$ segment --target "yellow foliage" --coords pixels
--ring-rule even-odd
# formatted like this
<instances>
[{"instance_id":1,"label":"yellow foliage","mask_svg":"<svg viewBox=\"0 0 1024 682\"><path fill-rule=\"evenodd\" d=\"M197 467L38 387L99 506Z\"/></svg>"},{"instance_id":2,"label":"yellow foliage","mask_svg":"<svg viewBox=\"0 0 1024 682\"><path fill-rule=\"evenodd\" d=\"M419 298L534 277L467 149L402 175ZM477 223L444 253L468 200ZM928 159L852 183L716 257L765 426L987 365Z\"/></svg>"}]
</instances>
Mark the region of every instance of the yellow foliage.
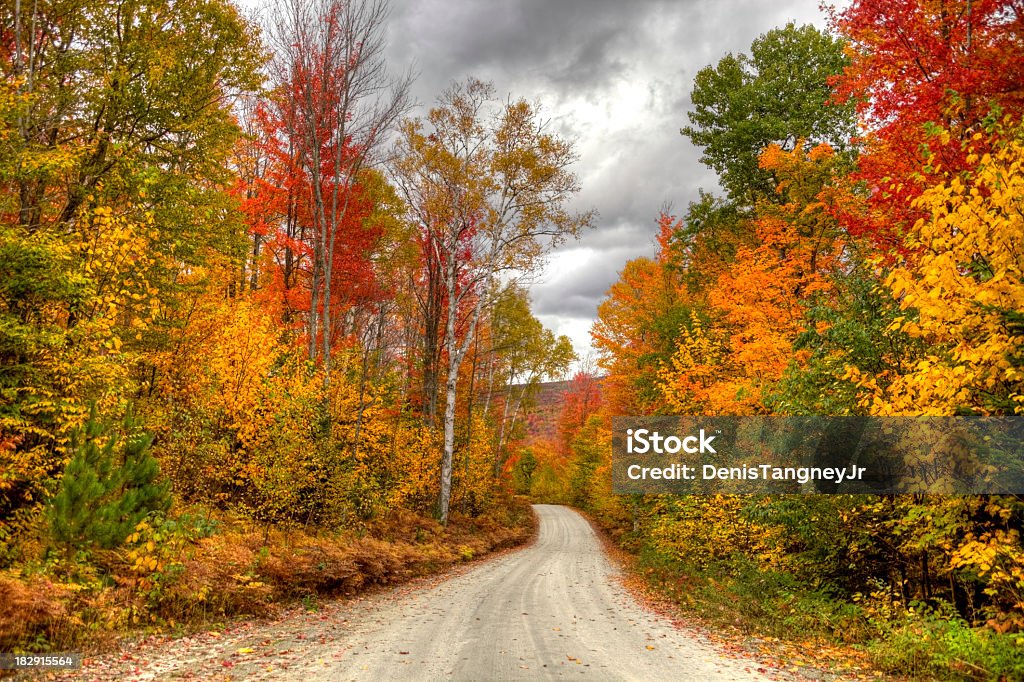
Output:
<instances>
[{"instance_id":1,"label":"yellow foliage","mask_svg":"<svg viewBox=\"0 0 1024 682\"><path fill-rule=\"evenodd\" d=\"M348 371L359 366L360 348L336 349L329 391L325 392L322 374L292 348L272 313L255 296L224 296L212 287L196 301L174 348L160 356L161 402L168 437L157 448L177 489L186 499L234 507L261 522L293 522L357 527L397 506L429 512L435 500L440 451L437 433L395 409L396 392L372 381L360 381ZM476 468L490 441L485 424L474 424L478 435L468 450ZM460 472L455 492L466 496L468 485L480 500L490 499L481 480L467 481ZM485 463L481 470L489 481L491 467Z\"/></svg>"},{"instance_id":2,"label":"yellow foliage","mask_svg":"<svg viewBox=\"0 0 1024 682\"><path fill-rule=\"evenodd\" d=\"M701 414L712 398L709 388L722 380L727 371L724 363L727 359L726 349L707 332L696 313L691 313L689 328L683 327L680 331L678 347L667 365L658 371L659 387L668 406L675 412L681 414Z\"/></svg>"},{"instance_id":3,"label":"yellow foliage","mask_svg":"<svg viewBox=\"0 0 1024 682\"><path fill-rule=\"evenodd\" d=\"M908 239L914 259L893 270L885 283L907 313L898 323L904 333L924 340L932 351L884 386L857 376L866 390L863 405L878 415L950 415L966 408L980 414L1024 413L1024 368L1016 357L1024 343L1024 325L1010 317L1024 312L1024 249L1024 144L1018 131L1017 137L998 144L994 154L982 157L977 168L963 177L949 177L945 183L926 190L914 205L929 214L915 225Z\"/></svg>"},{"instance_id":4,"label":"yellow foliage","mask_svg":"<svg viewBox=\"0 0 1024 682\"><path fill-rule=\"evenodd\" d=\"M774 565L780 560L781 551L774 537L779 531L750 522L741 513L746 502L743 496L717 494L706 496L691 495L678 498L664 497L654 504L657 514L653 519L649 533L651 541L659 551L683 563L706 568L712 564L729 558L736 554L757 558L765 567Z\"/></svg>"},{"instance_id":5,"label":"yellow foliage","mask_svg":"<svg viewBox=\"0 0 1024 682\"><path fill-rule=\"evenodd\" d=\"M474 415L470 440L460 449L456 450L453 466L453 495L451 505L452 509L476 514L490 508L497 495L498 491L504 487L502 481L494 477L494 437L485 420L480 415ZM440 458L436 456L432 458L439 462Z\"/></svg>"}]
</instances>

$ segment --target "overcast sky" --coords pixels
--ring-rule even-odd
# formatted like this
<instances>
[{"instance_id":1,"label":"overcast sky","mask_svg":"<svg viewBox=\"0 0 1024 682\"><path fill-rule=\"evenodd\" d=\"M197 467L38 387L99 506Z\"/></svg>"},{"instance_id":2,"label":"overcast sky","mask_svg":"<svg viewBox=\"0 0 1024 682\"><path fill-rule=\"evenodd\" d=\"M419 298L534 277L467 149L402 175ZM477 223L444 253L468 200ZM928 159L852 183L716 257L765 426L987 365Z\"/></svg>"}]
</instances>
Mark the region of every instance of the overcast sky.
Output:
<instances>
[{"instance_id":1,"label":"overcast sky","mask_svg":"<svg viewBox=\"0 0 1024 682\"><path fill-rule=\"evenodd\" d=\"M685 121L695 72L729 52L747 52L754 37L790 21L826 26L815 0L393 0L388 42L391 64L397 71L413 62L419 75L413 92L423 107L415 113L421 116L451 82L472 76L493 82L499 95L538 102L554 129L574 140L580 157L575 169L582 189L573 204L577 210L596 209L600 214L595 227L580 239L557 250L531 291L534 312L547 327L571 337L580 355L591 351L589 332L598 304L629 258L654 254L655 219L663 205L670 204L681 214L700 188L716 188L714 176L698 162L700 152L678 133Z\"/></svg>"}]
</instances>

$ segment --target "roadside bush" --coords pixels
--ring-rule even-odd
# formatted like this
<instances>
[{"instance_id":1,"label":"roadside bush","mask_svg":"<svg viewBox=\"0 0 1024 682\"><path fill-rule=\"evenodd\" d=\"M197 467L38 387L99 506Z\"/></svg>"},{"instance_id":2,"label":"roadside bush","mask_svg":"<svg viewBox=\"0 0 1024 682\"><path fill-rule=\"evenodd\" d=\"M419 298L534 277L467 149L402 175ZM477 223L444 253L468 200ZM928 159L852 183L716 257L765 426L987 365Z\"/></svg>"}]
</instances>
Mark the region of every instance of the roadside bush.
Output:
<instances>
[{"instance_id":1,"label":"roadside bush","mask_svg":"<svg viewBox=\"0 0 1024 682\"><path fill-rule=\"evenodd\" d=\"M234 616L266 616L282 603L299 599L311 604L320 596L350 595L373 586L399 583L527 541L535 531L535 517L524 499L497 496L490 512L475 517L454 512L447 527L406 510L397 510L358 529L337 532L279 527L258 527L242 516L220 513L218 519L194 511L174 517L158 511L144 517L118 548L53 556L28 571L0 573L0 651L50 651L94 645L138 626L197 627L221 622Z\"/></svg>"},{"instance_id":2,"label":"roadside bush","mask_svg":"<svg viewBox=\"0 0 1024 682\"><path fill-rule=\"evenodd\" d=\"M899 617L872 621L878 633L866 647L876 664L884 671L926 677L955 678L969 680L999 680L1024 679L1024 633L1008 634L995 632L987 628L973 628L960 618L953 615L951 608L929 608L917 603Z\"/></svg>"},{"instance_id":3,"label":"roadside bush","mask_svg":"<svg viewBox=\"0 0 1024 682\"><path fill-rule=\"evenodd\" d=\"M138 425L130 417L125 419L122 430L128 434L122 446L120 432L100 420L94 407L87 423L72 434L71 457L66 467L57 493L50 503L48 511L53 539L68 551L92 547L109 549L121 545L138 523L151 511L168 509L170 503L167 482L158 482L159 466L150 453L152 436L138 431Z\"/></svg>"}]
</instances>

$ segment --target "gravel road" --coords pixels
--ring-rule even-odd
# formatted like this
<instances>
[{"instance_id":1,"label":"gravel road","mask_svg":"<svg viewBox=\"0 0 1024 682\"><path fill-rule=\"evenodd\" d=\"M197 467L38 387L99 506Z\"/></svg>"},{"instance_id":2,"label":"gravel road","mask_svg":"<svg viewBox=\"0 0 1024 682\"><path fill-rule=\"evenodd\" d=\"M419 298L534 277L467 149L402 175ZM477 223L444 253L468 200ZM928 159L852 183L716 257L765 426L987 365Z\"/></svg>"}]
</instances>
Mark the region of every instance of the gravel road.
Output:
<instances>
[{"instance_id":1,"label":"gravel road","mask_svg":"<svg viewBox=\"0 0 1024 682\"><path fill-rule=\"evenodd\" d=\"M519 680L584 676L612 680L752 680L765 678L746 672L739 661L723 658L713 649L643 608L621 585L592 528L579 514L565 507L537 505L541 528L535 545L500 558L405 601L391 604L355 627L343 645L350 655L319 670L312 666L308 679L382 680L397 679Z\"/></svg>"},{"instance_id":2,"label":"gravel road","mask_svg":"<svg viewBox=\"0 0 1024 682\"><path fill-rule=\"evenodd\" d=\"M725 657L698 634L683 630L639 604L623 586L590 525L576 512L560 506L538 505L539 537L533 545L483 562L448 579L406 589L401 588L334 605L318 613L298 613L280 622L222 634L212 641L166 642L154 650L140 652L106 666L101 662L90 670L98 680L115 675L121 679L248 679L320 681L351 680L524 680L581 677L603 680L765 680L754 660Z\"/></svg>"}]
</instances>

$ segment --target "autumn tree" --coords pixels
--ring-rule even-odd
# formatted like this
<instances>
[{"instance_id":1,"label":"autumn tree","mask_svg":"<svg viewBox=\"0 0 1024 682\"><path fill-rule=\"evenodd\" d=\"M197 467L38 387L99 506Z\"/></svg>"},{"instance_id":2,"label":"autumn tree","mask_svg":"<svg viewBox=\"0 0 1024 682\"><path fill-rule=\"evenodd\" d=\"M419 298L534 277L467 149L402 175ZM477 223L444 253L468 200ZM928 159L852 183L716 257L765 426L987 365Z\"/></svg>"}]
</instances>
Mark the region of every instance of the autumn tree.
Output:
<instances>
[{"instance_id":1,"label":"autumn tree","mask_svg":"<svg viewBox=\"0 0 1024 682\"><path fill-rule=\"evenodd\" d=\"M699 200L690 204L685 215L671 226L663 225L660 248L648 296L642 294L644 307L662 298L653 292L660 289L673 301L654 317L657 333L638 328L645 343L661 338L657 353L646 352L648 370L630 374L646 383L647 405L663 407L666 389L677 411L715 409L707 400L713 396L723 400L718 408L747 411L760 400L760 388L752 393L742 375L761 376L764 372L751 366L775 358L771 376L776 377L789 356L782 337L790 337L775 324L779 298L774 296L779 254L788 254L788 239L799 240L798 228L767 219L767 205L787 202L786 194L776 190L785 177L781 168L763 160L772 148L784 154L817 142L844 159L854 124L852 103L832 107L829 81L848 64L843 42L810 26L789 25L763 34L752 43L750 54L728 55L697 73L691 97L695 108L681 132L703 149L702 161L717 172L727 199L701 191ZM767 339L749 330L737 333L756 317L769 322L761 330L782 336L773 351L765 355ZM595 325L595 339L604 349L611 309ZM762 296L762 300L737 307L723 298L745 295ZM794 283L778 282L786 298L795 306ZM735 273L735 278L722 282L723 271ZM609 384L614 388L619 372L613 372ZM738 348L750 348L750 353L733 354ZM742 339L760 339L749 347ZM601 306L611 306L614 296Z\"/></svg>"},{"instance_id":2,"label":"autumn tree","mask_svg":"<svg viewBox=\"0 0 1024 682\"><path fill-rule=\"evenodd\" d=\"M573 215L564 206L578 188L570 166L576 158L571 144L546 130L534 107L521 99L498 105L491 85L473 79L450 86L424 120L406 121L397 150L396 175L411 215L423 235L425 269L431 279L426 288L438 293L444 309L430 308L430 314L443 314L443 346L447 360L445 385L444 443L438 517L447 521L451 487L459 368L472 342L491 285L500 273L530 272L536 268L545 252L590 224L592 213Z\"/></svg>"},{"instance_id":3,"label":"autumn tree","mask_svg":"<svg viewBox=\"0 0 1024 682\"><path fill-rule=\"evenodd\" d=\"M197 0L174 4L156 0L147 2L15 3L0 40L4 84L0 96L0 251L4 253L0 307L0 440L15 444L10 466L0 476L0 536L33 512L64 469L60 453L72 430L85 420L90 401L112 416L124 410L127 396L142 393L156 381L147 352L167 345L173 332L165 315L180 303L182 275L216 259L233 255L245 242L228 186L227 156L238 132L229 104L237 94L257 88L262 55L254 29L231 4L217 0Z\"/></svg>"},{"instance_id":4,"label":"autumn tree","mask_svg":"<svg viewBox=\"0 0 1024 682\"><path fill-rule=\"evenodd\" d=\"M306 216L310 222L313 243L307 328L309 358L321 360L325 385L329 382L334 328L332 320L332 289L339 261L366 256L358 250L346 255L343 248L362 233L364 227L348 214L358 200L356 188L361 169L380 160L377 155L388 132L409 106L408 91L412 74L396 78L388 74L383 54L388 5L385 0L350 2L339 0L291 0L276 11L268 32L275 55L271 71L275 93L271 101L287 155L301 171L302 185L295 189L307 203Z\"/></svg>"},{"instance_id":5,"label":"autumn tree","mask_svg":"<svg viewBox=\"0 0 1024 682\"><path fill-rule=\"evenodd\" d=\"M568 454L572 441L590 417L602 407L602 380L594 374L592 368L586 367L573 375L562 397L562 404L557 421L557 428L562 454Z\"/></svg>"},{"instance_id":6,"label":"autumn tree","mask_svg":"<svg viewBox=\"0 0 1024 682\"><path fill-rule=\"evenodd\" d=\"M804 312L807 303L819 297L831 295L831 276L842 270L845 249L832 208L838 194L830 184L845 165L827 144L809 147L801 140L791 152L772 144L761 155L760 165L779 179L775 199L758 202L750 238L737 246L731 263L720 264L717 273L705 273L705 292L698 298L689 295L696 305L681 323L674 353L658 369L659 386L664 401L675 411L687 414L751 414L766 411L766 398L787 367L803 358L793 352L793 342L805 327Z\"/></svg>"},{"instance_id":7,"label":"autumn tree","mask_svg":"<svg viewBox=\"0 0 1024 682\"><path fill-rule=\"evenodd\" d=\"M930 183L943 181L942 174L969 168L963 143L973 135L994 107L1017 118L1024 113L1024 68L1019 57L1024 49L1024 8L1019 3L996 0L857 0L831 18L836 29L850 43L852 60L834 81L837 100L855 102L866 129L856 177L869 191L866 210L848 212L843 223L855 234L867 234L889 252L900 247L902 236L924 213L912 203Z\"/></svg>"},{"instance_id":8,"label":"autumn tree","mask_svg":"<svg viewBox=\"0 0 1024 682\"><path fill-rule=\"evenodd\" d=\"M682 224L673 216L663 213L658 219L658 251L655 258L637 258L626 263L618 279L610 288L604 301L598 305L597 319L591 330L591 337L599 354L598 365L609 373L604 386L604 399L611 409L621 414L631 414L659 409L662 399L657 382L657 371L673 354L681 325L691 316L692 300L684 295L680 282L681 273L670 259L679 254L670 254L670 242Z\"/></svg>"},{"instance_id":9,"label":"autumn tree","mask_svg":"<svg viewBox=\"0 0 1024 682\"><path fill-rule=\"evenodd\" d=\"M254 30L232 5L216 0L196 0L170 5L162 0L126 4L102 1L63 5L15 3L14 30L4 34L5 75L13 78L22 101L16 117L16 134L9 141L34 171L7 180L13 182L19 223L32 231L54 220L70 223L85 203L101 201L101 195L147 187L147 194L181 189L181 180L191 175L217 175L217 160L237 132L224 99L258 85L256 70L262 60Z\"/></svg>"},{"instance_id":10,"label":"autumn tree","mask_svg":"<svg viewBox=\"0 0 1024 682\"><path fill-rule=\"evenodd\" d=\"M723 262L731 262L740 246L752 242L749 223L749 211L740 207L728 200L700 189L697 201L690 202L684 215L672 227L661 256L680 281L681 286L690 294L697 295L704 289L707 279L715 276Z\"/></svg>"},{"instance_id":11,"label":"autumn tree","mask_svg":"<svg viewBox=\"0 0 1024 682\"><path fill-rule=\"evenodd\" d=\"M505 448L521 416L524 402L542 380L559 378L577 357L567 336L557 337L530 312L528 293L514 283L502 289L493 305L491 316L492 344L504 393L495 442L494 467L495 475L500 471L506 457Z\"/></svg>"},{"instance_id":12,"label":"autumn tree","mask_svg":"<svg viewBox=\"0 0 1024 682\"><path fill-rule=\"evenodd\" d=\"M868 240L849 238L844 249L844 267L830 275L830 295L814 297L806 302L803 327L793 340L793 352L803 361L788 365L779 381L765 398L773 413L792 415L845 415L866 413L861 401L861 392L851 375L888 376L904 365L912 363L920 352L920 343L904 334L894 323L900 312L898 304L885 290L873 260L876 256Z\"/></svg>"},{"instance_id":13,"label":"autumn tree","mask_svg":"<svg viewBox=\"0 0 1024 682\"><path fill-rule=\"evenodd\" d=\"M975 165L969 173L947 173L945 182L926 189L913 206L926 214L906 237L907 249L916 254L914 267L904 265L891 270L885 285L902 310L891 326L924 343L927 350L913 364L878 377L856 372L857 381L867 390L863 400L874 414L1024 414L1024 365L1020 350L1024 342L1024 282L1021 278L1024 262L1020 246L1024 239L1024 174L1024 142L1020 124L1009 119L973 136L966 146L966 159Z\"/></svg>"}]
</instances>

